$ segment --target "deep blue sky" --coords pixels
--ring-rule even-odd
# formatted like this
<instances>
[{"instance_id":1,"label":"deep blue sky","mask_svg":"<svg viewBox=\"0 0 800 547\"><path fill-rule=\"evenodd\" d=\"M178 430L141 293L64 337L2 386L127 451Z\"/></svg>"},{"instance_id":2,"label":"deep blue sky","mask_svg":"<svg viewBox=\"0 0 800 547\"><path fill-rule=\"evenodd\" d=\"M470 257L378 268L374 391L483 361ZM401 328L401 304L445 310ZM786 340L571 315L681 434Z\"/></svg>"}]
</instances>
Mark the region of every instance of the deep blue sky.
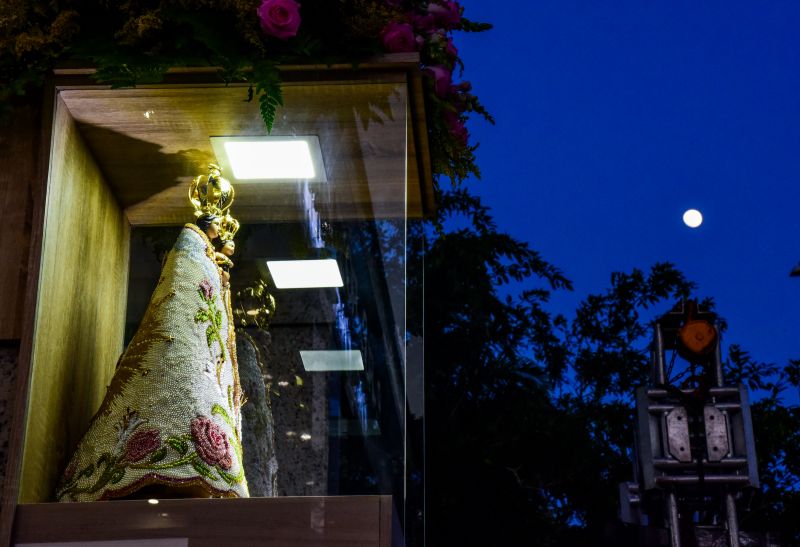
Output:
<instances>
[{"instance_id":1,"label":"deep blue sky","mask_svg":"<svg viewBox=\"0 0 800 547\"><path fill-rule=\"evenodd\" d=\"M701 295L712 295L731 326L723 342L738 342L760 360L784 363L789 357L800 358L800 279L787 276L800 255L800 2L690 1L679 0L606 2L562 0L497 2L462 0L467 19L494 23L494 30L477 34L459 33L455 40L466 66L464 75L498 123L469 122L484 180L469 185L491 207L500 228L529 243L574 280L575 292L555 299L554 310L569 313L586 294L609 287L610 273L670 260L699 285ZM698 230L687 229L680 217L687 208L701 209L706 221Z\"/></svg>"}]
</instances>

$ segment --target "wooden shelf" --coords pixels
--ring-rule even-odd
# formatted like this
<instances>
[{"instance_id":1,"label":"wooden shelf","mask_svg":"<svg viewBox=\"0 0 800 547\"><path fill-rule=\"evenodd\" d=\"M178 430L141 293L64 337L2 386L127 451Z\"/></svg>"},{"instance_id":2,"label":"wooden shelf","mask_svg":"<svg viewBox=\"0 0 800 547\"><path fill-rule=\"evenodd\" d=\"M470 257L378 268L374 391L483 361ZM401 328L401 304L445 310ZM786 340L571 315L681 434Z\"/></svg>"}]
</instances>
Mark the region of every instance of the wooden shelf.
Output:
<instances>
[{"instance_id":1,"label":"wooden shelf","mask_svg":"<svg viewBox=\"0 0 800 547\"><path fill-rule=\"evenodd\" d=\"M320 547L330 546L367 547L392 547L393 522L397 526L393 514L391 496L341 496L337 497L296 497L229 499L168 499L152 505L146 500L112 501L85 503L62 503L22 504L17 507L12 544L27 543L106 541L187 538L189 547L229 545L243 546ZM396 537L394 547L401 545L402 539Z\"/></svg>"}]
</instances>

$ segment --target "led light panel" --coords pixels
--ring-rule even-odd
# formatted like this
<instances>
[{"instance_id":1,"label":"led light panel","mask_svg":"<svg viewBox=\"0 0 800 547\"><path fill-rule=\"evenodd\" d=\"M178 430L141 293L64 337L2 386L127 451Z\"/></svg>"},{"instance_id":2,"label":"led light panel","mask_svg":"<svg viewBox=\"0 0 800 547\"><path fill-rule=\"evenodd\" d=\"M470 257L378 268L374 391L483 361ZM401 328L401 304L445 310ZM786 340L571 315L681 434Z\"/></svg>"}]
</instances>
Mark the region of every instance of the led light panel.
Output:
<instances>
[{"instance_id":1,"label":"led light panel","mask_svg":"<svg viewBox=\"0 0 800 547\"><path fill-rule=\"evenodd\" d=\"M319 371L359 371L364 370L362 356L360 350L301 350L299 353L305 370L310 372Z\"/></svg>"},{"instance_id":2,"label":"led light panel","mask_svg":"<svg viewBox=\"0 0 800 547\"><path fill-rule=\"evenodd\" d=\"M308 260L267 261L267 265L275 285L279 289L343 287L343 281L336 260L332 259L315 259Z\"/></svg>"},{"instance_id":3,"label":"led light panel","mask_svg":"<svg viewBox=\"0 0 800 547\"><path fill-rule=\"evenodd\" d=\"M326 179L318 137L314 136L268 136L263 137L211 137L211 143L218 161L223 170L223 174L240 181L294 181L325 182Z\"/></svg>"}]
</instances>

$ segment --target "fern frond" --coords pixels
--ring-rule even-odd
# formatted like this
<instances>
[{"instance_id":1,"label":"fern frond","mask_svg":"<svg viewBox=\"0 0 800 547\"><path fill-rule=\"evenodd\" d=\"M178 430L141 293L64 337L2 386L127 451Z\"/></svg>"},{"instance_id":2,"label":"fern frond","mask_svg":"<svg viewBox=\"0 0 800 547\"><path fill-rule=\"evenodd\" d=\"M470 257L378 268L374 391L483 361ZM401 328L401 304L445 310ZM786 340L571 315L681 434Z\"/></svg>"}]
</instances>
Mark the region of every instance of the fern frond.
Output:
<instances>
[{"instance_id":1,"label":"fern frond","mask_svg":"<svg viewBox=\"0 0 800 547\"><path fill-rule=\"evenodd\" d=\"M254 67L253 76L256 94L258 95L260 113L267 129L267 133L271 133L277 114L277 108L284 105L281 84L280 74L276 65L271 63L262 63Z\"/></svg>"}]
</instances>

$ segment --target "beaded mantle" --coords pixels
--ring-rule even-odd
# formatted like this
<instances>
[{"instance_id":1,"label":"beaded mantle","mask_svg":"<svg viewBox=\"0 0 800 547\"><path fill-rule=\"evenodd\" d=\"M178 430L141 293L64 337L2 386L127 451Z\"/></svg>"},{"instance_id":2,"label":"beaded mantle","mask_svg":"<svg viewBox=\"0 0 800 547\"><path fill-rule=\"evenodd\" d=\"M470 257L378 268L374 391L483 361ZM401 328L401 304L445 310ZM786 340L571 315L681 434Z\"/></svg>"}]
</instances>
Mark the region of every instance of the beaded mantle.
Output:
<instances>
[{"instance_id":1,"label":"beaded mantle","mask_svg":"<svg viewBox=\"0 0 800 547\"><path fill-rule=\"evenodd\" d=\"M167 257L159 280L139 329L121 357L104 400L69 463L56 493L58 501L91 501L126 496L146 486L159 484L178 488L188 486L215 497L248 497L248 491L242 461L240 412L241 400L229 290L223 286L210 241L195 225L187 223Z\"/></svg>"}]
</instances>

